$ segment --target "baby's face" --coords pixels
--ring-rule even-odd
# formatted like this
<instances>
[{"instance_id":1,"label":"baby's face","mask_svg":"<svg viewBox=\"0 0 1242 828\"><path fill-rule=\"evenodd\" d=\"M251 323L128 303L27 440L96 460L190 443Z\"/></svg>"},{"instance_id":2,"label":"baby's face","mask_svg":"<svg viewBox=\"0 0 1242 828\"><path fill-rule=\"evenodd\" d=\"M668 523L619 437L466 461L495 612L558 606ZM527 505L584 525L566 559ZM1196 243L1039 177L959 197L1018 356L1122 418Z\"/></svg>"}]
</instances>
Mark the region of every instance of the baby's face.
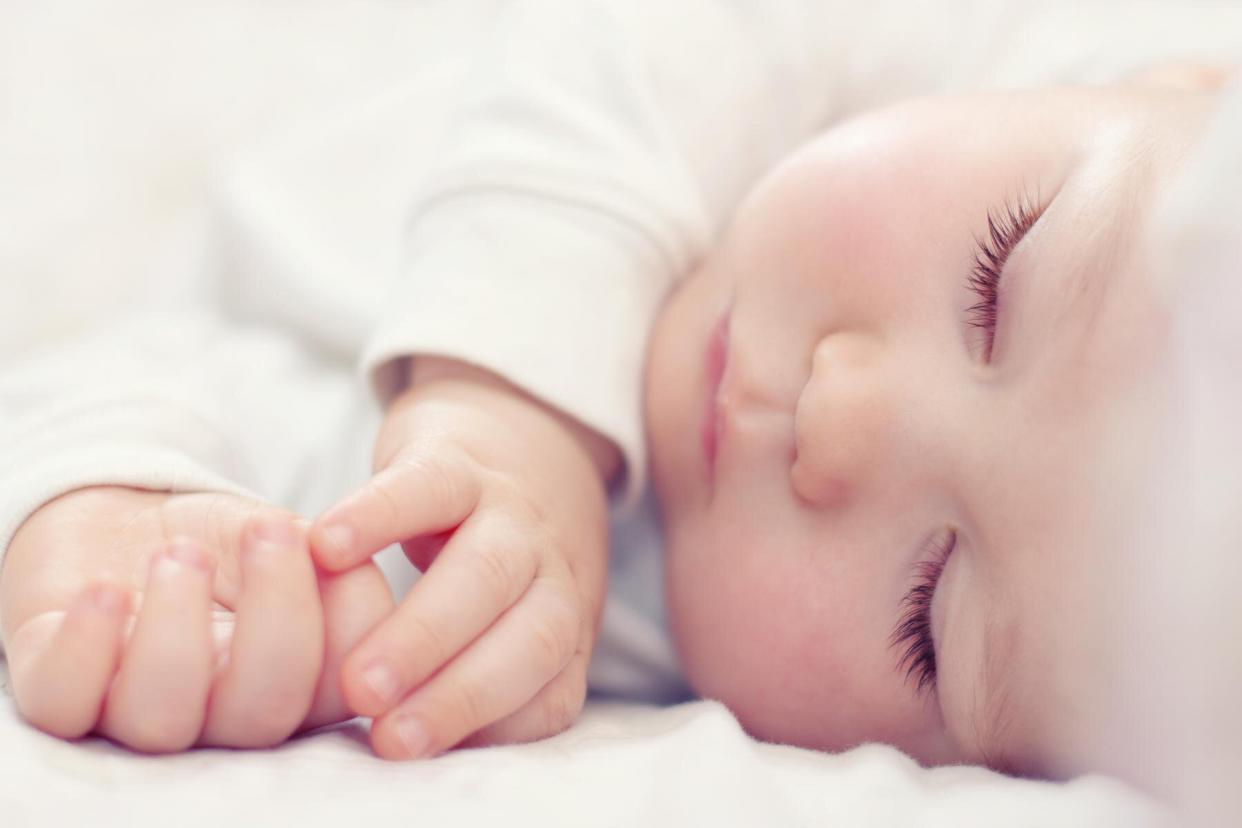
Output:
<instances>
[{"instance_id":1,"label":"baby's face","mask_svg":"<svg viewBox=\"0 0 1242 828\"><path fill-rule=\"evenodd\" d=\"M1173 176L1213 104L1208 93L1131 85L909 102L834 128L771 173L743 204L721 246L670 300L656 327L649 354L646 408L655 479L664 513L670 614L687 673L700 693L723 700L758 737L831 750L881 739L927 762L984 761L1026 773L1060 775L1097 762L1086 734L1105 726L1116 707L1111 669L1125 657L1124 541L1133 516L1126 516L1127 488L1136 477L1129 456L1115 452L1119 422L1139 434L1165 404L1155 377L1166 325L1156 287L1145 264L1146 209Z\"/></svg>"}]
</instances>

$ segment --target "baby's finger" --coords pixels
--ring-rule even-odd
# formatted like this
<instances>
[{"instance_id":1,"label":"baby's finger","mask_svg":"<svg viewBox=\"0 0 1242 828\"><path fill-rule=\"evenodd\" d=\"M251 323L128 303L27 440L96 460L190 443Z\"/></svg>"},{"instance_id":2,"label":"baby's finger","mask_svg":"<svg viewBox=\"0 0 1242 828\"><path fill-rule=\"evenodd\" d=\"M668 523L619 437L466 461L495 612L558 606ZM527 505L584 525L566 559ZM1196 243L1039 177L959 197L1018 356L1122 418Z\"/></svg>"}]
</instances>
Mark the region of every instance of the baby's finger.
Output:
<instances>
[{"instance_id":1,"label":"baby's finger","mask_svg":"<svg viewBox=\"0 0 1242 828\"><path fill-rule=\"evenodd\" d=\"M375 752L386 759L431 757L461 742L467 736L525 706L551 678L562 671L576 651L581 627L580 597L562 583L549 578L537 578L522 601L508 611L484 636L391 712L374 722L370 738Z\"/></svg>"},{"instance_id":2,"label":"baby's finger","mask_svg":"<svg viewBox=\"0 0 1242 828\"><path fill-rule=\"evenodd\" d=\"M480 492L475 470L463 459L446 451L436 456L401 460L374 475L363 487L329 510L314 523L311 533L311 546L317 562L326 569L338 571L354 566L391 544L417 536L447 530L461 523L477 505Z\"/></svg>"},{"instance_id":3,"label":"baby's finger","mask_svg":"<svg viewBox=\"0 0 1242 828\"><path fill-rule=\"evenodd\" d=\"M58 737L70 739L85 735L95 727L120 657L129 602L128 592L117 584L96 583L83 590L64 613L46 613L31 619L17 629L9 643L8 656L13 690L18 710L34 726Z\"/></svg>"},{"instance_id":4,"label":"baby's finger","mask_svg":"<svg viewBox=\"0 0 1242 828\"><path fill-rule=\"evenodd\" d=\"M571 726L581 711L586 697L586 680L588 660L587 654L579 650L572 658L564 670L544 686L530 701L510 715L475 732L456 746L461 747L478 747L490 745L524 743L555 735Z\"/></svg>"},{"instance_id":5,"label":"baby's finger","mask_svg":"<svg viewBox=\"0 0 1242 828\"><path fill-rule=\"evenodd\" d=\"M166 752L186 749L194 743L202 727L214 665L211 614L212 561L202 547L190 539L178 538L159 554L153 556L141 610L104 708L99 731L119 742L146 752Z\"/></svg>"},{"instance_id":6,"label":"baby's finger","mask_svg":"<svg viewBox=\"0 0 1242 828\"><path fill-rule=\"evenodd\" d=\"M369 562L351 570L338 574L319 572L319 586L324 618L325 639L323 668L312 706L300 728L307 729L351 718L355 715L345 702L342 686L342 666L347 656L369 631L392 612L395 604L388 583L377 566Z\"/></svg>"},{"instance_id":7,"label":"baby's finger","mask_svg":"<svg viewBox=\"0 0 1242 828\"><path fill-rule=\"evenodd\" d=\"M481 634L525 592L537 572L538 560L534 540L498 512L477 513L455 533L432 567L415 584L395 612L366 637L345 662L342 678L346 699L357 714L375 717L383 714Z\"/></svg>"},{"instance_id":8,"label":"baby's finger","mask_svg":"<svg viewBox=\"0 0 1242 828\"><path fill-rule=\"evenodd\" d=\"M235 612L236 620L227 666L215 681L200 743L241 748L277 745L294 732L310 708L322 666L324 638L322 613L315 572L302 534L287 517L273 516L254 521L242 532L242 589Z\"/></svg>"}]
</instances>

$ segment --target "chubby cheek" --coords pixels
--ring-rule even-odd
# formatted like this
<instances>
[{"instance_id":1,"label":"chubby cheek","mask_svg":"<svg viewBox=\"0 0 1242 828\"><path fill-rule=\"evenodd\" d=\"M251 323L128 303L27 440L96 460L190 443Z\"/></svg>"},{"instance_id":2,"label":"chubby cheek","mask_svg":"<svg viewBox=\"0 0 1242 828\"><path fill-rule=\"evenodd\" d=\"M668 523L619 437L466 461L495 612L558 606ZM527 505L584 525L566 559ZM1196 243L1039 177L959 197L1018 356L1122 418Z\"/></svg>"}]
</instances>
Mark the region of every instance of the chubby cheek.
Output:
<instances>
[{"instance_id":1,"label":"chubby cheek","mask_svg":"<svg viewBox=\"0 0 1242 828\"><path fill-rule=\"evenodd\" d=\"M831 749L853 745L852 734L833 732L831 707L847 707L840 653L833 646L832 621L822 612L824 601L813 596L816 588L804 567L793 567L793 558L759 534L735 526L729 533L698 533L690 526L671 534L667 558L669 616L680 655L690 682L701 696L723 701L752 735L765 740Z\"/></svg>"}]
</instances>

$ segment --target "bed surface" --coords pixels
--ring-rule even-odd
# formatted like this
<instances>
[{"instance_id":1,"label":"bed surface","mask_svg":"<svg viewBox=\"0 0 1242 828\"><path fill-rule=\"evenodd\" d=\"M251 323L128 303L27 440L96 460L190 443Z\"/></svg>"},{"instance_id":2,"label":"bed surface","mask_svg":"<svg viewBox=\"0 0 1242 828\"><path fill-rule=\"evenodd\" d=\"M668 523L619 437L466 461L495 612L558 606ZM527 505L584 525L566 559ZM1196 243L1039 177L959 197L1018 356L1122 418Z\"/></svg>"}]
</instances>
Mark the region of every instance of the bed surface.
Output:
<instances>
[{"instance_id":1,"label":"bed surface","mask_svg":"<svg viewBox=\"0 0 1242 828\"><path fill-rule=\"evenodd\" d=\"M98 738L69 744L29 728L17 717L1 666L5 689L0 702L0 822L8 828L51 825L220 825L239 818L246 824L359 825L375 826L506 824L511 826L610 825L1126 826L1160 825L1161 813L1152 803L1112 780L1094 776L1061 785L1010 779L976 767L922 769L895 749L873 744L837 756L752 741L722 705L699 701L665 709L592 701L577 724L559 736L536 744L460 751L426 762L392 763L374 758L367 747L365 723L357 720L301 737L271 751L200 750L164 757L137 755Z\"/></svg>"}]
</instances>

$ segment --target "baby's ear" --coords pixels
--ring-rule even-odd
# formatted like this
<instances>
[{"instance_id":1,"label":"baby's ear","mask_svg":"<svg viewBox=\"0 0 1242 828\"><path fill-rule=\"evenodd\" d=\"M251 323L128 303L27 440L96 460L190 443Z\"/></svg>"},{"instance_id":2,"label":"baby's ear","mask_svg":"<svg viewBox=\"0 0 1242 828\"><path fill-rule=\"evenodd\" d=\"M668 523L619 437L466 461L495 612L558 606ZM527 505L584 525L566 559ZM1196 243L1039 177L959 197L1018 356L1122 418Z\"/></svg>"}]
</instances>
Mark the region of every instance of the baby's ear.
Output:
<instances>
[{"instance_id":1,"label":"baby's ear","mask_svg":"<svg viewBox=\"0 0 1242 828\"><path fill-rule=\"evenodd\" d=\"M1162 61L1152 64L1131 74L1126 80L1137 85L1170 90L1193 91L1211 91L1221 89L1233 76L1237 68L1229 64L1186 59Z\"/></svg>"}]
</instances>

